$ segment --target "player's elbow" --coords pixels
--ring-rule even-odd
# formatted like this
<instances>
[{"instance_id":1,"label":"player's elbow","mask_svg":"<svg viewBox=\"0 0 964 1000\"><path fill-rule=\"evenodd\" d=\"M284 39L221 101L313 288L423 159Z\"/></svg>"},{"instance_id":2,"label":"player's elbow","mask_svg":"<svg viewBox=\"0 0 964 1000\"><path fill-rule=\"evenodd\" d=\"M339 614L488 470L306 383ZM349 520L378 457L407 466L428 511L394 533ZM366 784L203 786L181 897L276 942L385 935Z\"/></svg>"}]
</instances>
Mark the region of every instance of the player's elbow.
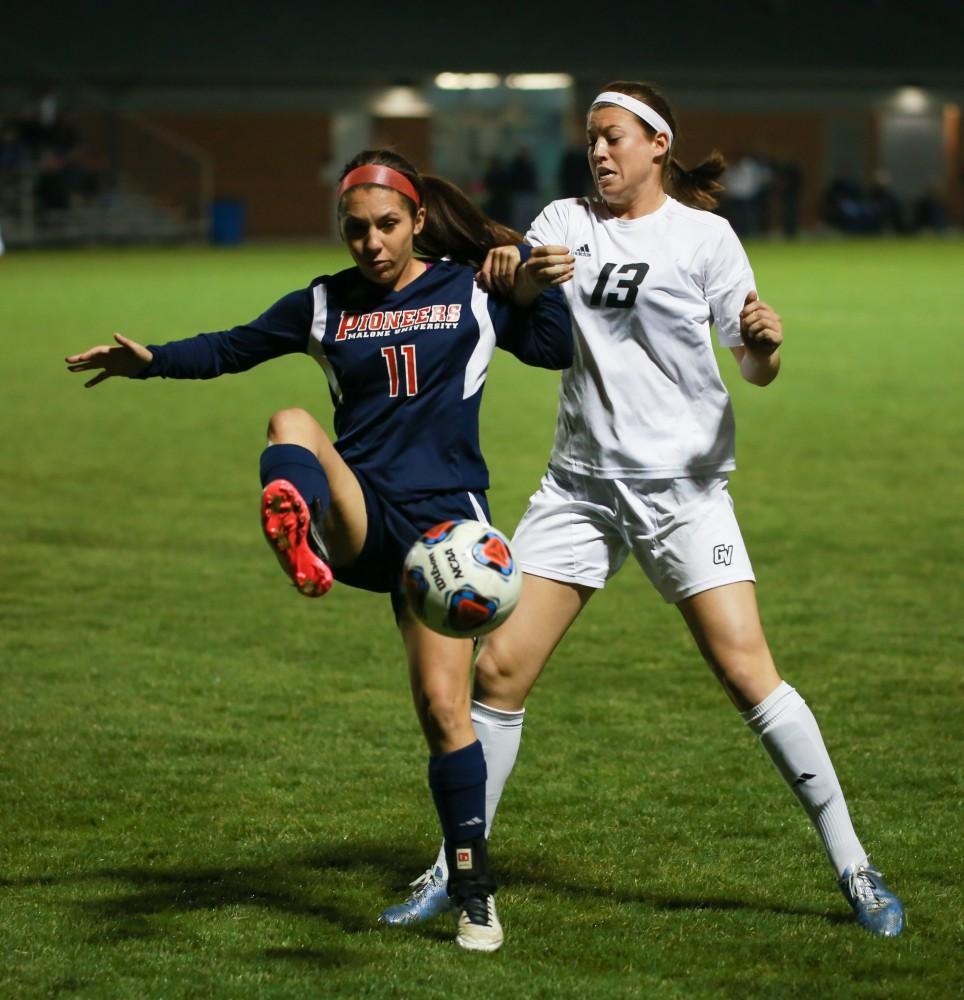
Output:
<instances>
[{"instance_id":1,"label":"player's elbow","mask_svg":"<svg viewBox=\"0 0 964 1000\"><path fill-rule=\"evenodd\" d=\"M551 337L547 339L541 352L528 363L551 370L562 370L570 367L574 359L574 348L571 328L567 327L552 331Z\"/></svg>"}]
</instances>

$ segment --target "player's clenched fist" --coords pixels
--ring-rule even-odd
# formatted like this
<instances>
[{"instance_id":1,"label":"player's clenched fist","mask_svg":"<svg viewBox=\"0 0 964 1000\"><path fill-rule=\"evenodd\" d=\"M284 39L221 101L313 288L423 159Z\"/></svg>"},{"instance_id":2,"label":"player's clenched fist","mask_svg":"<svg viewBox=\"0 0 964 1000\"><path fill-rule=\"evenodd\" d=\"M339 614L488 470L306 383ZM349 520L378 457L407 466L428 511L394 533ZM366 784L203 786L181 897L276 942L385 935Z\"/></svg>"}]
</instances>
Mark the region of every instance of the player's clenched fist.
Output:
<instances>
[{"instance_id":1,"label":"player's clenched fist","mask_svg":"<svg viewBox=\"0 0 964 1000\"><path fill-rule=\"evenodd\" d=\"M511 296L517 305L525 306L531 304L541 292L550 287L562 284L572 279L574 271L574 258L566 247L549 245L535 247L526 263L517 268Z\"/></svg>"},{"instance_id":2,"label":"player's clenched fist","mask_svg":"<svg viewBox=\"0 0 964 1000\"><path fill-rule=\"evenodd\" d=\"M740 314L740 329L742 338L747 348L755 353L762 355L772 354L780 347L783 341L782 323L780 317L773 308L761 300L755 291L751 291L746 298L744 307Z\"/></svg>"},{"instance_id":3,"label":"player's clenched fist","mask_svg":"<svg viewBox=\"0 0 964 1000\"><path fill-rule=\"evenodd\" d=\"M540 288L544 288L565 283L573 278L575 258L570 254L569 249L563 246L539 246L534 248L524 267L530 280Z\"/></svg>"},{"instance_id":4,"label":"player's clenched fist","mask_svg":"<svg viewBox=\"0 0 964 1000\"><path fill-rule=\"evenodd\" d=\"M510 245L495 248L489 251L483 264L476 276L477 283L486 291L508 295L519 305L529 305L544 289L567 282L573 277L575 260L566 246L540 246L534 247L528 260L522 265L519 246Z\"/></svg>"}]
</instances>

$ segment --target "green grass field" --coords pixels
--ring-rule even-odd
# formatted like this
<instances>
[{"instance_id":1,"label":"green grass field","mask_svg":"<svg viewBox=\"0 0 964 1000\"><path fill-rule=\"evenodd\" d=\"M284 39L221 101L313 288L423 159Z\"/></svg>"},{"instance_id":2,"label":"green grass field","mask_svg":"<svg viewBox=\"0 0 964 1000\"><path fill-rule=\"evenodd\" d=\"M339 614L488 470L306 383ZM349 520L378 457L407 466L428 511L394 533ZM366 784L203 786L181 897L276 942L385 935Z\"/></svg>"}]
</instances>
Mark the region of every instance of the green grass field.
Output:
<instances>
[{"instance_id":1,"label":"green grass field","mask_svg":"<svg viewBox=\"0 0 964 1000\"><path fill-rule=\"evenodd\" d=\"M4 505L0 546L0 996L7 998L615 998L942 998L962 995L962 531L964 244L952 241L750 246L762 293L782 312L787 332L783 374L767 391L740 384L731 358L720 359L736 402L740 465L732 487L759 578L763 617L782 672L808 699L821 723L863 840L907 904L908 928L899 940L875 940L856 928L808 822L693 650L676 615L628 564L567 637L531 700L522 752L492 837L507 945L494 957L459 953L447 921L400 933L376 928L375 917L435 855L437 832L399 644L385 598L339 587L320 603L293 594L259 536L257 463L268 415L280 406L305 405L327 422L331 411L322 374L308 358L290 358L219 383L111 382L87 392L61 359L118 331L150 343L249 320L281 294L341 265L339 252L307 247L14 254L0 259ZM511 531L546 463L555 408L555 377L500 356L491 370L482 417L495 523Z\"/></svg>"}]
</instances>

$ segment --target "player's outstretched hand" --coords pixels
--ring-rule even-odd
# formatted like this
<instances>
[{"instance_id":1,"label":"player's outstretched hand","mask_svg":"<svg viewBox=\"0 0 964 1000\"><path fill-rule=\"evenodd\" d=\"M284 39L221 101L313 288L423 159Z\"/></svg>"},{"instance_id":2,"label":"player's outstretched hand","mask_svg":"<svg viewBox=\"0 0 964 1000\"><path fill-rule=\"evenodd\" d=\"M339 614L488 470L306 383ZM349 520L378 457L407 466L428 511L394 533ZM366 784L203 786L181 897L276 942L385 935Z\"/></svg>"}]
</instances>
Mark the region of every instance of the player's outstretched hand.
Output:
<instances>
[{"instance_id":1,"label":"player's outstretched hand","mask_svg":"<svg viewBox=\"0 0 964 1000\"><path fill-rule=\"evenodd\" d=\"M98 346L65 358L69 371L74 372L98 371L96 375L85 383L85 388L90 388L113 376L134 377L150 364L153 354L144 346L115 332L114 336L117 346Z\"/></svg>"},{"instance_id":2,"label":"player's outstretched hand","mask_svg":"<svg viewBox=\"0 0 964 1000\"><path fill-rule=\"evenodd\" d=\"M740 314L740 332L747 349L759 355L767 356L775 352L783 342L783 334L780 316L767 304L760 299L756 291L751 291L746 298L744 307Z\"/></svg>"},{"instance_id":3,"label":"player's outstretched hand","mask_svg":"<svg viewBox=\"0 0 964 1000\"><path fill-rule=\"evenodd\" d=\"M517 245L507 245L493 248L489 251L483 264L476 276L477 283L485 292L493 292L507 296L512 292L514 286L516 271L521 263L521 254Z\"/></svg>"}]
</instances>

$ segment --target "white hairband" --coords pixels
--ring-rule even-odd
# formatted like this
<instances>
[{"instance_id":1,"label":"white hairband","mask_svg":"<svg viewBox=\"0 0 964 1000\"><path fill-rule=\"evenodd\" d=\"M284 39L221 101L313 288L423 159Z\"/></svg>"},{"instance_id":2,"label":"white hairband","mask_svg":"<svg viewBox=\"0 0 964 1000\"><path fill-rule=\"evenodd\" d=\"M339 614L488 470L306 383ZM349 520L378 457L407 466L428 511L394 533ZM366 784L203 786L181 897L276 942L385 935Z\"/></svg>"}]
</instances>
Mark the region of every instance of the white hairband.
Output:
<instances>
[{"instance_id":1,"label":"white hairband","mask_svg":"<svg viewBox=\"0 0 964 1000\"><path fill-rule=\"evenodd\" d=\"M631 96L617 92L607 91L599 94L592 102L591 109L601 104L614 104L631 112L658 132L666 132L671 146L673 141L673 132L666 120L650 106Z\"/></svg>"}]
</instances>

